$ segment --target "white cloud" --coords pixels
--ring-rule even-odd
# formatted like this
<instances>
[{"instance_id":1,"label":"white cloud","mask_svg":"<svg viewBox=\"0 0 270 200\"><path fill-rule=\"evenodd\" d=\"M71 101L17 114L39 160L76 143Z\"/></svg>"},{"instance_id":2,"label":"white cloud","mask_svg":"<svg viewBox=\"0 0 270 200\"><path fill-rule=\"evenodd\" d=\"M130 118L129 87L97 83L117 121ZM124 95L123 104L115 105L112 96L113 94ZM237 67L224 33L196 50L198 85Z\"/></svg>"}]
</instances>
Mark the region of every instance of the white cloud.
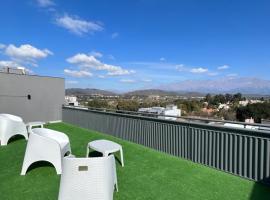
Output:
<instances>
[{"instance_id":1,"label":"white cloud","mask_svg":"<svg viewBox=\"0 0 270 200\"><path fill-rule=\"evenodd\" d=\"M196 67L190 68L192 67L187 67L183 64L178 64L180 65L176 65L176 70L180 72L188 72L198 74L208 72L208 70L209 69L200 67Z\"/></svg>"},{"instance_id":2,"label":"white cloud","mask_svg":"<svg viewBox=\"0 0 270 200\"><path fill-rule=\"evenodd\" d=\"M56 18L56 24L61 27L66 29L75 34L80 35L86 34L88 33L92 33L103 30L103 27L99 24L95 22L91 21L83 20L76 16L70 16L66 14L64 16Z\"/></svg>"},{"instance_id":3,"label":"white cloud","mask_svg":"<svg viewBox=\"0 0 270 200\"><path fill-rule=\"evenodd\" d=\"M103 75L98 75L98 78L104 79L106 77Z\"/></svg>"},{"instance_id":4,"label":"white cloud","mask_svg":"<svg viewBox=\"0 0 270 200\"><path fill-rule=\"evenodd\" d=\"M209 72L208 75L211 76L216 76L220 73L214 72Z\"/></svg>"},{"instance_id":5,"label":"white cloud","mask_svg":"<svg viewBox=\"0 0 270 200\"><path fill-rule=\"evenodd\" d=\"M135 83L137 81L130 79L121 79L120 82L125 83Z\"/></svg>"},{"instance_id":6,"label":"white cloud","mask_svg":"<svg viewBox=\"0 0 270 200\"><path fill-rule=\"evenodd\" d=\"M51 0L37 0L38 5L41 7L48 7L53 6L56 4Z\"/></svg>"},{"instance_id":7,"label":"white cloud","mask_svg":"<svg viewBox=\"0 0 270 200\"><path fill-rule=\"evenodd\" d=\"M135 71L133 70L128 70L121 68L123 67L107 64L103 63L93 56L92 55L88 55L81 53L79 53L67 59L67 62L77 65L82 68L97 70L103 70L108 72L107 76L108 75L111 76L126 75L135 73Z\"/></svg>"},{"instance_id":8,"label":"white cloud","mask_svg":"<svg viewBox=\"0 0 270 200\"><path fill-rule=\"evenodd\" d=\"M28 44L20 45L22 46L16 47L15 45L11 44L6 47L5 52L8 56L16 58L21 58L34 59L38 59L47 57L48 55L52 55L53 53L47 49L42 50Z\"/></svg>"},{"instance_id":9,"label":"white cloud","mask_svg":"<svg viewBox=\"0 0 270 200\"><path fill-rule=\"evenodd\" d=\"M160 61L164 62L162 61L166 61L167 60L163 57L161 57L160 60Z\"/></svg>"},{"instance_id":10,"label":"white cloud","mask_svg":"<svg viewBox=\"0 0 270 200\"><path fill-rule=\"evenodd\" d=\"M222 65L224 66L220 66L219 65L218 70L224 70L229 68L229 66L227 65Z\"/></svg>"},{"instance_id":11,"label":"white cloud","mask_svg":"<svg viewBox=\"0 0 270 200\"><path fill-rule=\"evenodd\" d=\"M0 42L0 49L4 49L6 46L5 44L1 44Z\"/></svg>"},{"instance_id":12,"label":"white cloud","mask_svg":"<svg viewBox=\"0 0 270 200\"><path fill-rule=\"evenodd\" d=\"M129 70L123 69L120 67L118 67L118 69L108 72L107 75L111 76L115 76L128 75L136 73L135 70Z\"/></svg>"},{"instance_id":13,"label":"white cloud","mask_svg":"<svg viewBox=\"0 0 270 200\"><path fill-rule=\"evenodd\" d=\"M208 71L208 69L206 68L199 67L197 68L193 68L189 71L192 73L204 73Z\"/></svg>"},{"instance_id":14,"label":"white cloud","mask_svg":"<svg viewBox=\"0 0 270 200\"><path fill-rule=\"evenodd\" d=\"M177 71L183 72L184 71L188 71L188 67L187 69L184 64L178 64L180 65L176 65L176 67L175 67Z\"/></svg>"},{"instance_id":15,"label":"white cloud","mask_svg":"<svg viewBox=\"0 0 270 200\"><path fill-rule=\"evenodd\" d=\"M78 84L78 81L70 80L66 80L66 83L69 84Z\"/></svg>"},{"instance_id":16,"label":"white cloud","mask_svg":"<svg viewBox=\"0 0 270 200\"><path fill-rule=\"evenodd\" d=\"M83 71L78 71L74 70L64 69L64 73L69 76L80 78L85 77L91 77L94 75L90 72L86 71L81 70Z\"/></svg>"},{"instance_id":17,"label":"white cloud","mask_svg":"<svg viewBox=\"0 0 270 200\"><path fill-rule=\"evenodd\" d=\"M227 77L234 77L238 76L238 74L234 73L230 74L227 74Z\"/></svg>"},{"instance_id":18,"label":"white cloud","mask_svg":"<svg viewBox=\"0 0 270 200\"><path fill-rule=\"evenodd\" d=\"M10 58L19 62L30 63L30 64L35 66L38 59L46 58L49 55L53 55L53 54L50 50L46 49L44 49L42 50L30 45L31 44L24 44L18 47L12 44L11 44L5 47L5 54L9 56Z\"/></svg>"},{"instance_id":19,"label":"white cloud","mask_svg":"<svg viewBox=\"0 0 270 200\"><path fill-rule=\"evenodd\" d=\"M112 60L115 60L115 57L112 55L108 55L108 58Z\"/></svg>"},{"instance_id":20,"label":"white cloud","mask_svg":"<svg viewBox=\"0 0 270 200\"><path fill-rule=\"evenodd\" d=\"M141 81L146 82L152 82L152 80L150 79L144 79Z\"/></svg>"},{"instance_id":21,"label":"white cloud","mask_svg":"<svg viewBox=\"0 0 270 200\"><path fill-rule=\"evenodd\" d=\"M67 59L67 63L68 61L69 63L78 65L82 67L91 68L97 68L103 64L93 56L92 55L88 55L81 53L79 53Z\"/></svg>"},{"instance_id":22,"label":"white cloud","mask_svg":"<svg viewBox=\"0 0 270 200\"><path fill-rule=\"evenodd\" d=\"M92 51L92 53L91 51L89 55L91 55L97 58L99 58L103 57L103 54L99 52L95 51Z\"/></svg>"},{"instance_id":23,"label":"white cloud","mask_svg":"<svg viewBox=\"0 0 270 200\"><path fill-rule=\"evenodd\" d=\"M119 33L115 32L111 35L112 39L113 39L117 38L119 35Z\"/></svg>"}]
</instances>

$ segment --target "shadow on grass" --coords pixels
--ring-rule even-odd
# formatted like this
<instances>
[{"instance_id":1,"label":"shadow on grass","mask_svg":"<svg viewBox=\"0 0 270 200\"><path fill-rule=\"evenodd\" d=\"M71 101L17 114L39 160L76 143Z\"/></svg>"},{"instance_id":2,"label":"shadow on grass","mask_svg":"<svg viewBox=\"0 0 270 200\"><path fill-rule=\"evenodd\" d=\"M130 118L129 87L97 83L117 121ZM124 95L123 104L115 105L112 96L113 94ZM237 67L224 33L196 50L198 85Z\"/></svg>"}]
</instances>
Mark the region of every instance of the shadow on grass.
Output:
<instances>
[{"instance_id":1,"label":"shadow on grass","mask_svg":"<svg viewBox=\"0 0 270 200\"><path fill-rule=\"evenodd\" d=\"M88 155L88 157L102 157L103 156L102 153L95 151L91 151Z\"/></svg>"},{"instance_id":2,"label":"shadow on grass","mask_svg":"<svg viewBox=\"0 0 270 200\"><path fill-rule=\"evenodd\" d=\"M45 167L52 167L54 170L55 168L50 162L44 161L39 161L37 162L36 162L32 164L31 164L26 173L30 173L29 172L38 168Z\"/></svg>"},{"instance_id":3,"label":"shadow on grass","mask_svg":"<svg viewBox=\"0 0 270 200\"><path fill-rule=\"evenodd\" d=\"M103 154L99 152L95 151L91 151L88 155L88 157L103 157ZM115 158L116 162L118 162L121 166L121 162L118 157L115 156Z\"/></svg>"},{"instance_id":4,"label":"shadow on grass","mask_svg":"<svg viewBox=\"0 0 270 200\"><path fill-rule=\"evenodd\" d=\"M14 136L13 136L9 139L8 144L15 142L22 139L25 140L25 137L21 135L16 135Z\"/></svg>"},{"instance_id":5,"label":"shadow on grass","mask_svg":"<svg viewBox=\"0 0 270 200\"><path fill-rule=\"evenodd\" d=\"M252 200L270 200L270 177L268 178L267 178L261 181L254 183L254 185L252 191L252 192L249 199Z\"/></svg>"}]
</instances>

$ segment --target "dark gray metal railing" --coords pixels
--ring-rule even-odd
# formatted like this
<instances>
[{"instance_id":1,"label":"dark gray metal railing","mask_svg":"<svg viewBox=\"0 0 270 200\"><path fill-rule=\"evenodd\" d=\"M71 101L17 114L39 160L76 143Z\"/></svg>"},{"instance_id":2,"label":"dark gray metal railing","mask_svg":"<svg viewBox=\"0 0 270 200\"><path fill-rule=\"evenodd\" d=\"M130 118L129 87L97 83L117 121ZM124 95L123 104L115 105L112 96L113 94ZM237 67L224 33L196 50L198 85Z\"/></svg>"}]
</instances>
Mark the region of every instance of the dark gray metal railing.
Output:
<instances>
[{"instance_id":1,"label":"dark gray metal railing","mask_svg":"<svg viewBox=\"0 0 270 200\"><path fill-rule=\"evenodd\" d=\"M63 107L63 121L67 123L77 125L81 127L98 131L105 133L130 141L176 156L183 158L227 172L243 177L257 181L261 181L265 183L270 183L270 132L263 131L233 128L215 125L202 124L193 122L182 122L165 120L149 117L119 113L80 109L77 108Z\"/></svg>"},{"instance_id":2,"label":"dark gray metal railing","mask_svg":"<svg viewBox=\"0 0 270 200\"><path fill-rule=\"evenodd\" d=\"M197 121L195 122L209 124L209 122L224 123L230 123L242 125L247 126L255 126L260 130L269 130L270 132L270 125L268 124L255 123L251 123L236 121L231 121L218 119L210 118L195 117L179 116L174 116L159 114L154 113L150 113L135 111L120 110L104 108L99 108L83 106L64 106L67 107L81 109L83 109L95 111L110 112L127 114L134 115L146 116L153 117L160 117L162 116L169 117L181 120L183 121L192 122Z\"/></svg>"}]
</instances>

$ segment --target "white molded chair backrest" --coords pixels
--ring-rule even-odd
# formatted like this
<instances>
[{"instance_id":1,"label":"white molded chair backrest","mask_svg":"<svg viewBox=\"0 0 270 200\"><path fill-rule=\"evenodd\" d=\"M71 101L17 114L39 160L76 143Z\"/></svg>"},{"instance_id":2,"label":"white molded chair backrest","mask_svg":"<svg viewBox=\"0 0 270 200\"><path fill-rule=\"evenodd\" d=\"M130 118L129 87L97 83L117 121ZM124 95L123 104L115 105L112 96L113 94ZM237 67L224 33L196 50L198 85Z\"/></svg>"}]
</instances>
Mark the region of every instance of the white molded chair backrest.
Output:
<instances>
[{"instance_id":1,"label":"white molded chair backrest","mask_svg":"<svg viewBox=\"0 0 270 200\"><path fill-rule=\"evenodd\" d=\"M48 129L44 128L36 128L32 129L33 130L31 131L35 134L48 138L52 139L56 141L61 144L61 143L65 143L69 142L69 140L68 136L61 132L49 129L49 132Z\"/></svg>"},{"instance_id":2,"label":"white molded chair backrest","mask_svg":"<svg viewBox=\"0 0 270 200\"><path fill-rule=\"evenodd\" d=\"M72 200L76 199L81 200L113 200L113 194L115 181L115 160L113 155L111 155L107 157L83 158L79 158L65 157L63 160L63 166L60 185L59 196L58 200Z\"/></svg>"},{"instance_id":3,"label":"white molded chair backrest","mask_svg":"<svg viewBox=\"0 0 270 200\"><path fill-rule=\"evenodd\" d=\"M19 122L23 122L23 121L21 117L9 114L2 113L1 115L0 113L0 117L3 117L8 119L11 120Z\"/></svg>"},{"instance_id":4,"label":"white molded chair backrest","mask_svg":"<svg viewBox=\"0 0 270 200\"><path fill-rule=\"evenodd\" d=\"M0 137L1 145L7 145L9 139L15 135L21 135L25 137L25 139L28 139L28 136L26 126L23 121L21 117L9 114L1 113L0 116Z\"/></svg>"}]
</instances>

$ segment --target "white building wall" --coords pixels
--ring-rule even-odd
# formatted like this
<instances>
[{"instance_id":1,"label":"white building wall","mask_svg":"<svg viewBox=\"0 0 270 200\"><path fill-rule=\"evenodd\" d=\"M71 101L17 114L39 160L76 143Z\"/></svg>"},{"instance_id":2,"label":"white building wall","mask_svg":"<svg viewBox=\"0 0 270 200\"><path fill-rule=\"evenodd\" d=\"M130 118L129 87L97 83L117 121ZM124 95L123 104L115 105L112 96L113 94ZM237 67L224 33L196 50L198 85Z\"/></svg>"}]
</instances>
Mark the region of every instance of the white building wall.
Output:
<instances>
[{"instance_id":1,"label":"white building wall","mask_svg":"<svg viewBox=\"0 0 270 200\"><path fill-rule=\"evenodd\" d=\"M181 109L177 109L177 106L171 105L169 105L165 107L167 108L161 107L157 107L145 108L141 108L137 111L141 112L157 114L162 115L166 115L164 116L158 116L159 119L174 120L178 119L176 117L180 117L181 115ZM171 117L174 116L176 116L175 117Z\"/></svg>"}]
</instances>

